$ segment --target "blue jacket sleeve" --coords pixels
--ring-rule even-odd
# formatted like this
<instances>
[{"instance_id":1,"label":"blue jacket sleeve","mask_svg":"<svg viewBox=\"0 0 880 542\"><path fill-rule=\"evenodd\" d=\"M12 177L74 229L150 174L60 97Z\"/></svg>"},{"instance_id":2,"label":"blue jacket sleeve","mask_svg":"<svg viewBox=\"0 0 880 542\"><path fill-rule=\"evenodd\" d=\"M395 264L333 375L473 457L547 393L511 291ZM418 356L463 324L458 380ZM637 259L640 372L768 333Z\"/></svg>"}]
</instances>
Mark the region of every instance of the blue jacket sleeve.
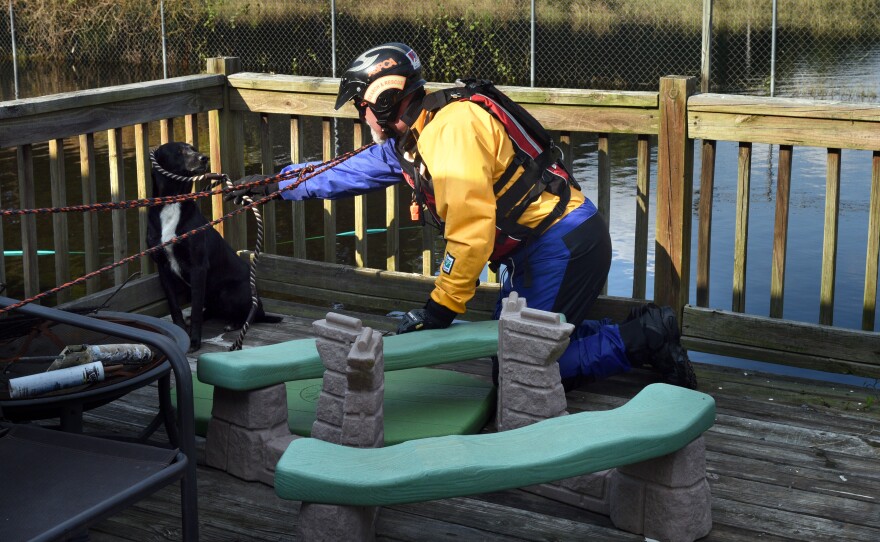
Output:
<instances>
[{"instance_id":1,"label":"blue jacket sleeve","mask_svg":"<svg viewBox=\"0 0 880 542\"><path fill-rule=\"evenodd\" d=\"M338 199L361 194L380 189L399 182L403 179L400 165L394 150L394 140L392 139L381 145L374 145L329 169L305 181L295 188L287 190L283 189L296 181L290 180L278 182L282 197L288 200L301 200L314 198L323 199ZM302 164L293 164L282 169L281 174L310 165L320 166L321 162L310 162Z\"/></svg>"}]
</instances>

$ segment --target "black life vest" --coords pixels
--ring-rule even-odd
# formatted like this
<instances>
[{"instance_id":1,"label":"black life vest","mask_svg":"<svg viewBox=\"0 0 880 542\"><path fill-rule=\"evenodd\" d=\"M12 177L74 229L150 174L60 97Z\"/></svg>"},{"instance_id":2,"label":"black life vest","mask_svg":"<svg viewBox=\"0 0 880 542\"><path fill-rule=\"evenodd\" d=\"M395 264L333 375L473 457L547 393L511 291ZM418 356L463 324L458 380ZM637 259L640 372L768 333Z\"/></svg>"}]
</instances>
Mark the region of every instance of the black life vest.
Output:
<instances>
[{"instance_id":1,"label":"black life vest","mask_svg":"<svg viewBox=\"0 0 880 542\"><path fill-rule=\"evenodd\" d=\"M425 111L435 113L450 102L467 100L479 105L503 125L513 145L515 156L493 187L496 198L496 233L494 249L489 261L497 264L528 238L539 236L564 213L570 199L571 186L581 189L561 161L561 152L543 126L527 111L500 91L489 81L475 79L457 80L457 86L428 94L419 105L410 108L402 119L408 126ZM426 211L442 228L442 223L437 215L430 176L422 175L422 163L416 151L417 134L412 129L398 141L396 150L406 181L413 189L413 218L424 220L424 213L417 216L415 210ZM557 205L536 227L530 228L517 222L530 204L537 200L544 190L560 198ZM509 183L521 166L523 172L499 198L498 193Z\"/></svg>"}]
</instances>

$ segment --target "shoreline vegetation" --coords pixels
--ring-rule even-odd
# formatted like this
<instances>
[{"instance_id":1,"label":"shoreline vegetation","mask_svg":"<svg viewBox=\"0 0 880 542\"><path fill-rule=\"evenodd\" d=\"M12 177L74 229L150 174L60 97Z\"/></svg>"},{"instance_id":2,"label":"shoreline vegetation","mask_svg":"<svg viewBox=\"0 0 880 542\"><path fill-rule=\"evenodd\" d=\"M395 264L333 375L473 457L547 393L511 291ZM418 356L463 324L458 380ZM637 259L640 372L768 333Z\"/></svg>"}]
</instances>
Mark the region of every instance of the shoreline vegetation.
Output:
<instances>
[{"instance_id":1,"label":"shoreline vegetation","mask_svg":"<svg viewBox=\"0 0 880 542\"><path fill-rule=\"evenodd\" d=\"M326 76L331 66L330 0L164 0L167 56L163 56L162 22L158 3L139 0L14 0L18 65L56 64L66 66L77 76L94 63L115 63L146 72L165 63L178 73L198 72L208 57L228 55L242 57L251 71ZM654 89L660 70L691 75L699 72L703 0L536 0L537 64L542 68L533 81L538 86L639 90ZM477 71L499 84L525 84L530 81L529 64L530 2L523 0L425 0L393 4L375 1L335 0L337 51L345 58L389 36L402 36L422 53L428 79L441 81ZM715 0L713 6L714 79L722 88L749 91L766 89L769 64L773 0ZM815 59L880 41L880 11L875 0L778 0L779 39ZM572 70L561 53L585 50L598 52ZM873 99L877 94L873 89L856 90L854 99ZM12 61L11 49L0 50L0 62ZM818 88L806 91L838 96L834 89ZM789 69L784 58L776 70Z\"/></svg>"},{"instance_id":2,"label":"shoreline vegetation","mask_svg":"<svg viewBox=\"0 0 880 542\"><path fill-rule=\"evenodd\" d=\"M87 37L103 34L107 44L128 33L137 34L152 25L161 26L158 3L132 0L18 0L13 2L19 34L30 46L31 54L49 57L66 55ZM626 26L652 27L689 34L701 32L703 0L539 0L535 3L537 24L601 36ZM169 36L178 39L195 29L211 31L218 27L255 26L307 19L330 18L329 0L165 0L165 26ZM778 22L779 30L829 38L876 38L880 33L880 16L877 12L877 0L778 0ZM486 28L510 24L529 24L531 3L519 0L424 0L394 4L394 22L430 27L454 19ZM716 33L770 32L772 23L772 0L714 0L713 29ZM389 22L388 3L336 0L337 19L347 19L363 25L387 26Z\"/></svg>"},{"instance_id":3,"label":"shoreline vegetation","mask_svg":"<svg viewBox=\"0 0 880 542\"><path fill-rule=\"evenodd\" d=\"M567 25L574 29L602 34L622 25L645 25L677 28L684 32L701 30L703 0L538 0L535 5L538 24ZM880 19L876 12L877 0L850 0L843 2L828 0L779 0L777 6L777 21L780 28L826 36L849 37L876 35L880 30ZM507 22L521 22L530 20L529 2L505 0L430 0L395 5L395 17L403 21L420 22L445 16L473 20ZM727 32L770 31L772 23L772 0L715 0L713 8L714 30ZM297 13L327 13L326 3L298 0L284 4L261 4L257 7L247 0L226 0L222 11L224 15L240 16L252 23L263 17L277 17ZM389 17L384 3L349 0L336 0L337 14L377 23L387 23Z\"/></svg>"}]
</instances>

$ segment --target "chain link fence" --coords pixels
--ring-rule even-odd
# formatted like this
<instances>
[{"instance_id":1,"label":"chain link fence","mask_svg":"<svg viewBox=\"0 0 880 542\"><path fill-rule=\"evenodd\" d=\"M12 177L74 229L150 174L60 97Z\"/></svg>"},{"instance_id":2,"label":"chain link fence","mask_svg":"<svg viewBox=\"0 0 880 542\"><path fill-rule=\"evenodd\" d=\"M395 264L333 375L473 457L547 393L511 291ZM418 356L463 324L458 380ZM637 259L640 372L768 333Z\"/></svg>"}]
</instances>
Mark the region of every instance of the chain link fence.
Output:
<instances>
[{"instance_id":1,"label":"chain link fence","mask_svg":"<svg viewBox=\"0 0 880 542\"><path fill-rule=\"evenodd\" d=\"M631 90L655 90L663 74L700 76L704 0L535 0L463 0L398 3L313 0L166 0L156 3L133 0L8 0L8 10L0 26L0 90L5 100L12 96L12 31L14 23L18 71L30 95L198 73L204 69L204 59L213 56L240 56L245 70L316 76L341 75L350 60L367 48L386 41L405 41L420 52L429 81L450 81L459 76L477 76L510 85ZM774 48L773 16L775 0L713 0L710 91L762 94L797 96L875 101L880 60L880 0L778 0ZM55 81L35 83L30 73L54 65Z\"/></svg>"},{"instance_id":2,"label":"chain link fence","mask_svg":"<svg viewBox=\"0 0 880 542\"><path fill-rule=\"evenodd\" d=\"M851 0L831 3L819 0L714 0L711 79L713 89L725 92L768 94L809 98L854 101L878 101L878 71L880 64L880 0ZM776 7L774 48L774 3Z\"/></svg>"}]
</instances>

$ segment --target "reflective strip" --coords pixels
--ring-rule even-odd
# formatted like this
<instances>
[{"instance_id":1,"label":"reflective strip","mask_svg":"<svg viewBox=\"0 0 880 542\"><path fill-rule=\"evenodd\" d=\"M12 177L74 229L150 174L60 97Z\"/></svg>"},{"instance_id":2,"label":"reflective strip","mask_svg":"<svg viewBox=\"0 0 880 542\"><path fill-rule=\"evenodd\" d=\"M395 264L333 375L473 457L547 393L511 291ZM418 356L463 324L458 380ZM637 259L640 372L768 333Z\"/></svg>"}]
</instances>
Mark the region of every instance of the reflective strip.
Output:
<instances>
[{"instance_id":1,"label":"reflective strip","mask_svg":"<svg viewBox=\"0 0 880 542\"><path fill-rule=\"evenodd\" d=\"M486 95L480 94L474 94L469 100L479 103L491 110L491 112L505 127L509 136L516 146L534 159L544 151L538 144L512 115L498 103Z\"/></svg>"}]
</instances>

